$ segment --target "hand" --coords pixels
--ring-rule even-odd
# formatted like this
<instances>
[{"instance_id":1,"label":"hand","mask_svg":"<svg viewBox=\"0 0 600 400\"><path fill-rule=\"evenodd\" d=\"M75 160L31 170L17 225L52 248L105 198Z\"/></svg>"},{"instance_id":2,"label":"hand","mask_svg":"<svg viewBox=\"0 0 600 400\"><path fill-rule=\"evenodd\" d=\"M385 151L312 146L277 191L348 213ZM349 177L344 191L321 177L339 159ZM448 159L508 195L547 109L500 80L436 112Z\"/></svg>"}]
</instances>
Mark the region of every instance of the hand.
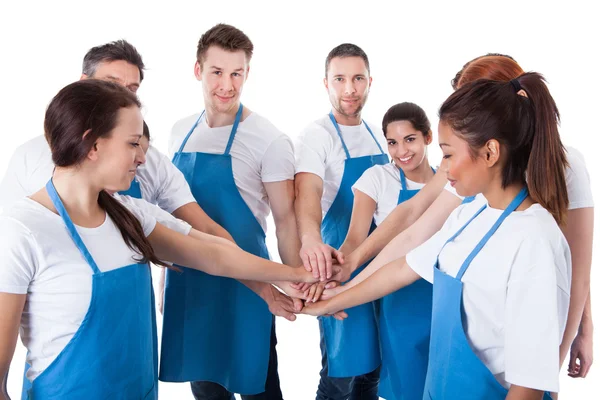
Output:
<instances>
[{"instance_id":1,"label":"hand","mask_svg":"<svg viewBox=\"0 0 600 400\"><path fill-rule=\"evenodd\" d=\"M292 289L297 290L303 293L304 292L305 292L313 285L310 283L301 282L297 283L291 283L290 286Z\"/></svg>"},{"instance_id":2,"label":"hand","mask_svg":"<svg viewBox=\"0 0 600 400\"><path fill-rule=\"evenodd\" d=\"M342 310L334 313L335 314L329 314L327 310L328 306L328 301L319 301L315 303L306 303L301 313L303 314L315 316L332 316L336 319L341 321L348 317L347 313Z\"/></svg>"},{"instance_id":3,"label":"hand","mask_svg":"<svg viewBox=\"0 0 600 400\"><path fill-rule=\"evenodd\" d=\"M582 334L580 331L575 338L571 346L570 360L568 367L568 375L573 378L584 378L586 377L593 362L593 335L589 334Z\"/></svg>"},{"instance_id":4,"label":"hand","mask_svg":"<svg viewBox=\"0 0 600 400\"><path fill-rule=\"evenodd\" d=\"M315 302L322 298L322 293L327 289L331 288L332 289L338 286L340 284L336 281L331 281L329 282L319 282L312 285L308 290L304 292L304 299L308 302Z\"/></svg>"},{"instance_id":5,"label":"hand","mask_svg":"<svg viewBox=\"0 0 600 400\"><path fill-rule=\"evenodd\" d=\"M298 283L282 282L273 283L286 294L290 297L305 300L305 293L313 284L307 283L302 283L296 284ZM298 286L302 288L306 285L306 290L300 290L296 288Z\"/></svg>"},{"instance_id":6,"label":"hand","mask_svg":"<svg viewBox=\"0 0 600 400\"><path fill-rule=\"evenodd\" d=\"M330 299L335 296L346 291L349 287L348 285L344 285L336 284L338 285L333 285L325 289L321 296L321 300L326 300Z\"/></svg>"},{"instance_id":7,"label":"hand","mask_svg":"<svg viewBox=\"0 0 600 400\"><path fill-rule=\"evenodd\" d=\"M336 259L339 264L344 264L344 259L343 254L330 246L325 244L318 240L308 237L303 242L300 251L300 257L306 270L312 273L314 278L318 278L322 281L330 280L334 274L333 267L333 259Z\"/></svg>"},{"instance_id":8,"label":"hand","mask_svg":"<svg viewBox=\"0 0 600 400\"><path fill-rule=\"evenodd\" d=\"M280 291L272 285L269 285L269 288L264 298L268 306L271 313L276 316L283 317L290 321L296 321L296 313L299 313L302 309L303 305L300 299L290 297Z\"/></svg>"}]
</instances>

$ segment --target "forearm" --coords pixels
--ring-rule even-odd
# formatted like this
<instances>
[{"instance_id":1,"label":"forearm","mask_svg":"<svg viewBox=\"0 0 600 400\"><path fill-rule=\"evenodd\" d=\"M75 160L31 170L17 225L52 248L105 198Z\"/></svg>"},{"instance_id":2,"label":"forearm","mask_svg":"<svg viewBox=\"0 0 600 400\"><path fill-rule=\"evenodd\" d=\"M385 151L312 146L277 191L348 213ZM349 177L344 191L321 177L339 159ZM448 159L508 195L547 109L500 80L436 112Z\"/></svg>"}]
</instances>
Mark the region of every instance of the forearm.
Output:
<instances>
[{"instance_id":1,"label":"forearm","mask_svg":"<svg viewBox=\"0 0 600 400\"><path fill-rule=\"evenodd\" d=\"M302 261L299 255L301 246L295 217L294 213L289 213L287 217L281 220L275 221L279 255L283 264L294 267L302 266Z\"/></svg>"},{"instance_id":2,"label":"forearm","mask_svg":"<svg viewBox=\"0 0 600 400\"><path fill-rule=\"evenodd\" d=\"M567 320L564 335L560 347L560 365L562 365L568 354L574 339L578 332L581 325L592 321L587 321L584 323L583 319L584 311L586 303L589 298L589 280L587 283L574 281L571 288L571 296ZM586 328L590 326L587 324Z\"/></svg>"},{"instance_id":3,"label":"forearm","mask_svg":"<svg viewBox=\"0 0 600 400\"><path fill-rule=\"evenodd\" d=\"M543 398L544 392L542 391L515 385L511 385L506 400L542 400Z\"/></svg>"},{"instance_id":4,"label":"forearm","mask_svg":"<svg viewBox=\"0 0 600 400\"><path fill-rule=\"evenodd\" d=\"M298 235L302 244L308 239L316 240L322 242L321 232L322 210L320 200L317 196L303 196L296 199L295 206L295 211L297 223Z\"/></svg>"},{"instance_id":5,"label":"forearm","mask_svg":"<svg viewBox=\"0 0 600 400\"><path fill-rule=\"evenodd\" d=\"M407 265L405 258L401 258L382 267L376 272L359 284L333 297L328 301L327 310L327 314L332 314L336 312L370 302L385 296L420 279L420 276Z\"/></svg>"},{"instance_id":6,"label":"forearm","mask_svg":"<svg viewBox=\"0 0 600 400\"><path fill-rule=\"evenodd\" d=\"M208 216L197 203L189 203L174 211L173 214L175 217L183 220L190 224L193 228L201 232L224 238L232 242L234 242L233 238L227 231Z\"/></svg>"},{"instance_id":7,"label":"forearm","mask_svg":"<svg viewBox=\"0 0 600 400\"><path fill-rule=\"evenodd\" d=\"M440 172L435 174L434 178L411 199L398 205L376 229L354 250L358 265L361 265L381 252L386 245L395 237L416 222L422 214L435 202L443 191L443 188L447 181L444 173ZM457 198L450 194L450 201ZM460 200L455 200L456 205L460 204Z\"/></svg>"},{"instance_id":8,"label":"forearm","mask_svg":"<svg viewBox=\"0 0 600 400\"><path fill-rule=\"evenodd\" d=\"M243 251L237 247L228 244L214 243L206 243L178 233L158 224L148 237L158 257L163 260L167 260L177 264L200 270L212 275L228 277L240 280L251 280L271 282L276 281L309 282L314 282L314 278L304 273L304 269L294 268L272 262Z\"/></svg>"},{"instance_id":9,"label":"forearm","mask_svg":"<svg viewBox=\"0 0 600 400\"><path fill-rule=\"evenodd\" d=\"M593 326L591 306L591 293L589 293L583 310L581 322L579 328L579 333L587 335L593 335Z\"/></svg>"}]
</instances>

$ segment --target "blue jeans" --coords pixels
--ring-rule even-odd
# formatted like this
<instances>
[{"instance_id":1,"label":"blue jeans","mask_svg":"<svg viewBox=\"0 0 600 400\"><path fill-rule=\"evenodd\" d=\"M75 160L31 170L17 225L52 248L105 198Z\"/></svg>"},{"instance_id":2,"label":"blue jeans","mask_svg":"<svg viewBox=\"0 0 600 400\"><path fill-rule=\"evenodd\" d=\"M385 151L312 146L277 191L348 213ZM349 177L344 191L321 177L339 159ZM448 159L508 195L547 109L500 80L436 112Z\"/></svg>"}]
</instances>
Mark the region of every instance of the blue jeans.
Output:
<instances>
[{"instance_id":1,"label":"blue jeans","mask_svg":"<svg viewBox=\"0 0 600 400\"><path fill-rule=\"evenodd\" d=\"M378 389L380 373L380 367L370 373L354 377L342 378L328 377L328 369L327 352L322 324L319 318L320 338L320 345L322 356L322 368L320 374L320 380L317 392L316 400L379 400Z\"/></svg>"},{"instance_id":2,"label":"blue jeans","mask_svg":"<svg viewBox=\"0 0 600 400\"><path fill-rule=\"evenodd\" d=\"M275 317L273 317L273 321L271 333L271 342L270 355L267 375L267 379L265 385L265 392L254 395L242 395L242 400L283 400L278 373L278 363L276 349L277 339L275 329ZM196 381L191 383L192 394L196 400L234 400L234 394L217 383L205 381Z\"/></svg>"}]
</instances>

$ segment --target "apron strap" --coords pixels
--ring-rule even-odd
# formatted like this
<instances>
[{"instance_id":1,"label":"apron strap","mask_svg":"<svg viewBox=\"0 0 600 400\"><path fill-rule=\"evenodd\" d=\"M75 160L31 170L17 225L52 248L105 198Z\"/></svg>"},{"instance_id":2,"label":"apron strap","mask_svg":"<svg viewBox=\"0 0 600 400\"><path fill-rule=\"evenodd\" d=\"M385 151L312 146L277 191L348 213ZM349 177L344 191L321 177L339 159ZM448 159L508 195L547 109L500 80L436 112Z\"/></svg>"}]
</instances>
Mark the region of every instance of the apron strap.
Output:
<instances>
[{"instance_id":1,"label":"apron strap","mask_svg":"<svg viewBox=\"0 0 600 400\"><path fill-rule=\"evenodd\" d=\"M402 190L408 190L407 187L406 179L405 174L402 169L402 168L397 167L400 173L401 189ZM436 173L436 171L433 167L431 168L434 174Z\"/></svg>"},{"instance_id":2,"label":"apron strap","mask_svg":"<svg viewBox=\"0 0 600 400\"><path fill-rule=\"evenodd\" d=\"M376 139L373 133L367 123L363 119L362 123L363 122L368 131L375 142L381 153L381 154L385 154L381 146L377 140Z\"/></svg>"},{"instance_id":3,"label":"apron strap","mask_svg":"<svg viewBox=\"0 0 600 400\"><path fill-rule=\"evenodd\" d=\"M77 231L60 198L51 179L50 179L46 185L46 189L53 204L57 210L65 225L70 236L80 252L91 268L95 275L101 273L95 262ZM108 218L107 214L106 218Z\"/></svg>"},{"instance_id":4,"label":"apron strap","mask_svg":"<svg viewBox=\"0 0 600 400\"><path fill-rule=\"evenodd\" d=\"M346 155L346 159L351 159L349 151L342 137L340 128L332 112L330 110L329 117L333 124L335 128L341 142Z\"/></svg>"},{"instance_id":5,"label":"apron strap","mask_svg":"<svg viewBox=\"0 0 600 400\"><path fill-rule=\"evenodd\" d=\"M238 126L240 122L243 110L243 106L241 103L239 107L235 117L234 124L233 124L229 139L224 155L229 155L235 136L236 135Z\"/></svg>"},{"instance_id":6,"label":"apron strap","mask_svg":"<svg viewBox=\"0 0 600 400\"><path fill-rule=\"evenodd\" d=\"M510 214L519 207L528 195L527 188L523 188L504 211L492 227L472 251L467 258L463 263L460 270L457 275L456 278L460 280L473 260L476 256L489 240L499 227Z\"/></svg>"},{"instance_id":7,"label":"apron strap","mask_svg":"<svg viewBox=\"0 0 600 400\"><path fill-rule=\"evenodd\" d=\"M182 143L179 149L175 155L182 152L189 138L198 125L205 113L205 111L203 111L187 134Z\"/></svg>"}]
</instances>

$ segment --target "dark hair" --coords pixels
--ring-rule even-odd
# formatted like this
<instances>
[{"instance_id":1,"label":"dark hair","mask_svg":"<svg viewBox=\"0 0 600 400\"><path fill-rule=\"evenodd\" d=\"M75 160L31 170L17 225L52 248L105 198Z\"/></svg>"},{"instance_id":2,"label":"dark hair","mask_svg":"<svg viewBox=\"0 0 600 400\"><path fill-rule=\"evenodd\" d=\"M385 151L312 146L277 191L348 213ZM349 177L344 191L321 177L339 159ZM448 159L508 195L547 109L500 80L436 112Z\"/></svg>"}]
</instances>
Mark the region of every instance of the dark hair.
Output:
<instances>
[{"instance_id":1,"label":"dark hair","mask_svg":"<svg viewBox=\"0 0 600 400\"><path fill-rule=\"evenodd\" d=\"M427 138L431 133L431 124L424 110L416 104L409 102L404 102L395 105L389 108L383 117L382 126L383 133L387 138L387 128L390 123L398 121L406 121L410 122L414 129L421 132Z\"/></svg>"},{"instance_id":2,"label":"dark hair","mask_svg":"<svg viewBox=\"0 0 600 400\"><path fill-rule=\"evenodd\" d=\"M230 25L224 24L217 24L204 33L199 40L197 47L196 57L201 68L202 66L203 60L210 46L217 46L225 50L233 52L243 50L249 63L253 54L253 44L247 35L240 30Z\"/></svg>"},{"instance_id":3,"label":"dark hair","mask_svg":"<svg viewBox=\"0 0 600 400\"><path fill-rule=\"evenodd\" d=\"M361 48L356 45L349 43L344 43L337 46L331 50L326 59L325 66L325 77L327 77L329 66L332 59L338 57L342 58L349 57L358 57L362 58L366 66L368 72L370 75L370 67L368 58L365 52Z\"/></svg>"},{"instance_id":4,"label":"dark hair","mask_svg":"<svg viewBox=\"0 0 600 400\"><path fill-rule=\"evenodd\" d=\"M149 128L146 122L144 120L143 123L143 136L147 138L148 141L150 141L150 135Z\"/></svg>"},{"instance_id":5,"label":"dark hair","mask_svg":"<svg viewBox=\"0 0 600 400\"><path fill-rule=\"evenodd\" d=\"M468 143L472 150L479 149L492 139L498 140L506 151L506 163L502 172L502 187L515 183L527 185L532 199L548 210L559 224L565 223L568 204L568 196L565 178L566 156L565 150L559 136L558 125L560 118L558 109L545 83L543 76L537 73L531 72L522 75L517 79L525 95L521 91L517 92L512 82L503 82L484 79L477 80L462 87L452 94L442 105L439 112L440 120L445 122Z\"/></svg>"},{"instance_id":6,"label":"dark hair","mask_svg":"<svg viewBox=\"0 0 600 400\"><path fill-rule=\"evenodd\" d=\"M91 48L85 55L83 60L82 73L89 77L93 77L99 64L103 62L120 61L125 61L137 67L140 75L140 83L144 78L144 70L145 66L141 56L135 47L125 40L122 39Z\"/></svg>"},{"instance_id":7,"label":"dark hair","mask_svg":"<svg viewBox=\"0 0 600 400\"><path fill-rule=\"evenodd\" d=\"M116 125L119 111L123 108L140 107L140 103L135 94L115 83L92 79L87 79L75 82L65 87L53 98L46 111L44 123L45 135L50 147L54 164L58 167L71 167L81 164L98 139L109 137ZM155 264L167 266L157 258L150 243L144 234L141 224L132 213L104 190L99 193L98 205L104 209L120 231L124 240L128 246L142 256L141 262L151 262Z\"/></svg>"},{"instance_id":8,"label":"dark hair","mask_svg":"<svg viewBox=\"0 0 600 400\"><path fill-rule=\"evenodd\" d=\"M497 53L490 53L478 57L466 63L463 67L455 76L451 81L452 88L456 90L461 86L476 79L509 80L514 78L524 73L524 72L512 56ZM517 70L521 71L515 75L505 78ZM474 76L478 76L478 78L473 79Z\"/></svg>"}]
</instances>

